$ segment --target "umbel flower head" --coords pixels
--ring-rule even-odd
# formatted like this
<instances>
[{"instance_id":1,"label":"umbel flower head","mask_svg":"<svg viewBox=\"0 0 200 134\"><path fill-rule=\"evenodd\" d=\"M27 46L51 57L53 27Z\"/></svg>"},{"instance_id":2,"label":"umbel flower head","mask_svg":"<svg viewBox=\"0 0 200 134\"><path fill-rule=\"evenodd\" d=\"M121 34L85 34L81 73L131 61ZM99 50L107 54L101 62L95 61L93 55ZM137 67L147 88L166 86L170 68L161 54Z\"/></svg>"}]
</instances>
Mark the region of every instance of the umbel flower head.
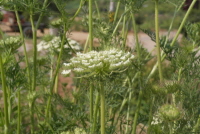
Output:
<instances>
[{"instance_id":1,"label":"umbel flower head","mask_svg":"<svg viewBox=\"0 0 200 134\"><path fill-rule=\"evenodd\" d=\"M21 38L19 37L9 37L4 40L0 40L0 45L7 45L7 46L19 44L21 42Z\"/></svg>"},{"instance_id":2,"label":"umbel flower head","mask_svg":"<svg viewBox=\"0 0 200 134\"><path fill-rule=\"evenodd\" d=\"M83 54L84 53L77 53L77 56L70 59L70 63L64 63L64 68L66 69L62 71L62 74L67 75L71 72L75 72L78 76L82 77L99 76L103 76L112 74L113 72L117 73L125 71L129 66L134 58L134 54L133 56L130 52L127 52L127 53L121 50L115 49L111 49L109 50L101 51L99 52L95 51L91 51L87 53Z\"/></svg>"},{"instance_id":3,"label":"umbel flower head","mask_svg":"<svg viewBox=\"0 0 200 134\"><path fill-rule=\"evenodd\" d=\"M60 37L57 36L53 37L51 40L47 41L43 40L37 45L38 49L38 51L48 50L49 51L51 50L60 51L61 45L61 41ZM64 44L64 49L70 49L69 45L70 45L72 49L76 51L80 51L81 49L81 47L79 43L69 38L68 37L69 46L68 44Z\"/></svg>"}]
</instances>

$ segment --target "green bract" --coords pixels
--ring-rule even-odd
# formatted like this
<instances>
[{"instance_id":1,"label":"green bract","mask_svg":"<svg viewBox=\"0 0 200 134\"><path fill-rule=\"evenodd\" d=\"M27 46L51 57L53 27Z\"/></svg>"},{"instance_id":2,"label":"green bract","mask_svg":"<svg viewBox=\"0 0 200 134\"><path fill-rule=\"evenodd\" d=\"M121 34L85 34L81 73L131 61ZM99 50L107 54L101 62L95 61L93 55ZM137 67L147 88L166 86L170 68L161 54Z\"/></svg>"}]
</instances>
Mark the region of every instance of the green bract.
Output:
<instances>
[{"instance_id":1,"label":"green bract","mask_svg":"<svg viewBox=\"0 0 200 134\"><path fill-rule=\"evenodd\" d=\"M70 72L74 72L79 75L83 77L84 76L89 77L87 76L92 76L101 75L101 76L105 75L109 75L113 72L121 72L125 70L131 63L134 57L135 56L128 52L126 53L120 50L116 49L109 49L111 50L101 51L99 52L95 51L91 51L87 53L83 54L84 53L77 53L77 56L70 59L70 63L64 63L64 68L66 69L62 71L62 74L66 75L70 73Z\"/></svg>"},{"instance_id":2,"label":"green bract","mask_svg":"<svg viewBox=\"0 0 200 134\"><path fill-rule=\"evenodd\" d=\"M81 128L75 128L74 132L69 131L60 133L61 134L86 134L85 130L84 130Z\"/></svg>"},{"instance_id":3,"label":"green bract","mask_svg":"<svg viewBox=\"0 0 200 134\"><path fill-rule=\"evenodd\" d=\"M181 115L181 113L180 109L179 109L176 107L172 105L168 104L161 106L160 111L159 109L160 116L164 119L162 120L168 121L172 121L180 119Z\"/></svg>"}]
</instances>

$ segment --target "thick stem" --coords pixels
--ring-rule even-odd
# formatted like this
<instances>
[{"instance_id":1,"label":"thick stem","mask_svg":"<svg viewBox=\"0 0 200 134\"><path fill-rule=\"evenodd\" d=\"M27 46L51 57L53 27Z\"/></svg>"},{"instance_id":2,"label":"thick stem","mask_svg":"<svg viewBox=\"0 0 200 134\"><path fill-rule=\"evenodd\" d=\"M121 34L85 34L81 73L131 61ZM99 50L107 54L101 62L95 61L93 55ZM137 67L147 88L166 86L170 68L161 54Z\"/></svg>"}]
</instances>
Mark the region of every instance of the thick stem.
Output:
<instances>
[{"instance_id":1,"label":"thick stem","mask_svg":"<svg viewBox=\"0 0 200 134\"><path fill-rule=\"evenodd\" d=\"M4 118L5 122L4 127L4 134L8 134L10 132L8 131L9 125L9 120L8 105L8 101L9 97L8 99L7 95L6 82L4 69L2 60L2 56L0 53L0 67L1 77L2 85L3 93L4 107Z\"/></svg>"},{"instance_id":2,"label":"thick stem","mask_svg":"<svg viewBox=\"0 0 200 134\"><path fill-rule=\"evenodd\" d=\"M156 36L156 40L157 54L158 68L159 72L160 82L163 82L163 78L162 67L161 63L162 65L161 58L160 44L159 35L159 23L158 16L159 18L158 13L158 0L155 0L155 24Z\"/></svg>"},{"instance_id":3,"label":"thick stem","mask_svg":"<svg viewBox=\"0 0 200 134\"><path fill-rule=\"evenodd\" d=\"M100 91L101 105L101 134L105 134L105 97L104 88L102 84L100 84Z\"/></svg>"},{"instance_id":4,"label":"thick stem","mask_svg":"<svg viewBox=\"0 0 200 134\"><path fill-rule=\"evenodd\" d=\"M90 52L93 48L93 19L92 16L93 18L92 13L92 9L93 11L92 4L93 0L89 0L89 44Z\"/></svg>"}]
</instances>

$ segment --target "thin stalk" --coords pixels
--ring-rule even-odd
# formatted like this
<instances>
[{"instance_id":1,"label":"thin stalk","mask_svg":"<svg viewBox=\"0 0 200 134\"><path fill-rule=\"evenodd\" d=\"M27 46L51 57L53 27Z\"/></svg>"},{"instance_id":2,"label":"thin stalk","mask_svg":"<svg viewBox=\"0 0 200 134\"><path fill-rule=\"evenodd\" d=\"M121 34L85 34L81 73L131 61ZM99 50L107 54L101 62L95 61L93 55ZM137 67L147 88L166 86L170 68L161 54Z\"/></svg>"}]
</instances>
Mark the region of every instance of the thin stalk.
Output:
<instances>
[{"instance_id":1,"label":"thin stalk","mask_svg":"<svg viewBox=\"0 0 200 134\"><path fill-rule=\"evenodd\" d=\"M99 19L101 18L99 8L96 0L93 2L95 2L95 6L97 11L97 15Z\"/></svg>"},{"instance_id":2,"label":"thin stalk","mask_svg":"<svg viewBox=\"0 0 200 134\"><path fill-rule=\"evenodd\" d=\"M30 90L34 91L36 87L36 82L37 68L37 30L34 23L33 17L33 13L31 13L30 16L30 20L32 29L33 37L33 76L32 80L33 78L32 85L32 89Z\"/></svg>"},{"instance_id":3,"label":"thin stalk","mask_svg":"<svg viewBox=\"0 0 200 134\"><path fill-rule=\"evenodd\" d=\"M67 27L65 23L64 28L64 32L62 38L61 45L61 49L58 57L56 66L55 73L52 79L52 82L50 88L50 95L48 99L46 111L45 110L46 124L47 122L50 117L50 116L51 112L50 114L51 101L53 93L53 91L55 84L56 77L59 71L61 58L63 53L63 50L65 42L66 41L68 40L65 40L66 36Z\"/></svg>"},{"instance_id":4,"label":"thin stalk","mask_svg":"<svg viewBox=\"0 0 200 134\"><path fill-rule=\"evenodd\" d=\"M177 39L186 21L193 7L197 0L193 0L191 4L184 17L182 21L180 26L179 27L177 32L174 38L173 39L173 40L170 45L171 46L172 46L176 43L175 42ZM158 61L154 66L147 78L146 80L146 84L151 77L152 77L155 72L158 65ZM162 51L161 56L163 61L164 60L166 56Z\"/></svg>"},{"instance_id":5,"label":"thin stalk","mask_svg":"<svg viewBox=\"0 0 200 134\"><path fill-rule=\"evenodd\" d=\"M184 25L191 11L197 0L193 0L191 4L184 17L181 23L177 32L170 45L171 46L173 46L175 43Z\"/></svg>"},{"instance_id":6,"label":"thin stalk","mask_svg":"<svg viewBox=\"0 0 200 134\"><path fill-rule=\"evenodd\" d=\"M163 82L163 76L162 69L161 54L160 47L159 32L159 23L158 16L159 18L158 13L158 0L155 0L155 24L156 36L156 40L157 54L158 68L159 72L160 82Z\"/></svg>"},{"instance_id":7,"label":"thin stalk","mask_svg":"<svg viewBox=\"0 0 200 134\"><path fill-rule=\"evenodd\" d=\"M116 24L112 34L112 36L115 34L123 18L126 14L128 11L125 11L121 16L117 24Z\"/></svg>"},{"instance_id":8,"label":"thin stalk","mask_svg":"<svg viewBox=\"0 0 200 134\"><path fill-rule=\"evenodd\" d=\"M58 92L58 82L59 78L58 73L56 76L54 88L54 93L57 94Z\"/></svg>"},{"instance_id":9,"label":"thin stalk","mask_svg":"<svg viewBox=\"0 0 200 134\"><path fill-rule=\"evenodd\" d=\"M21 101L21 96L20 89L17 94L18 98L18 117L17 130L17 134L21 134L21 103L20 105Z\"/></svg>"},{"instance_id":10,"label":"thin stalk","mask_svg":"<svg viewBox=\"0 0 200 134\"><path fill-rule=\"evenodd\" d=\"M19 27L20 35L22 38L23 51L24 53L26 66L27 68L28 80L29 86L31 83L31 79L30 70L28 58L27 53L26 47L25 43L24 36L21 24L19 17L19 15L16 8L16 4L14 7L16 9L14 9L17 21L18 27Z\"/></svg>"},{"instance_id":11,"label":"thin stalk","mask_svg":"<svg viewBox=\"0 0 200 134\"><path fill-rule=\"evenodd\" d=\"M94 133L92 131L93 117L93 91L94 91L93 87L93 83L90 83L90 116L91 130L91 134Z\"/></svg>"},{"instance_id":12,"label":"thin stalk","mask_svg":"<svg viewBox=\"0 0 200 134\"><path fill-rule=\"evenodd\" d=\"M139 92L139 96L137 104L137 108L135 113L132 129L133 127L132 131L132 134L136 134L137 118L138 119L139 112L141 103L143 92L141 89Z\"/></svg>"},{"instance_id":13,"label":"thin stalk","mask_svg":"<svg viewBox=\"0 0 200 134\"><path fill-rule=\"evenodd\" d=\"M93 18L91 17L93 17L92 13L93 11L92 4L93 0L89 0L89 44L90 52L93 48Z\"/></svg>"},{"instance_id":14,"label":"thin stalk","mask_svg":"<svg viewBox=\"0 0 200 134\"><path fill-rule=\"evenodd\" d=\"M84 49L83 53L86 53L88 45L89 39L89 34L87 37L86 43L85 41Z\"/></svg>"},{"instance_id":15,"label":"thin stalk","mask_svg":"<svg viewBox=\"0 0 200 134\"><path fill-rule=\"evenodd\" d=\"M34 22L33 15L34 14L32 10L30 13L30 20L32 29L33 37L33 65L34 63L33 70L33 80L32 87L32 91L34 91L36 87L36 83L37 69L37 30L44 15L44 11L47 5L48 0L45 0L43 4L42 11L40 15L36 24L35 26Z\"/></svg>"},{"instance_id":16,"label":"thin stalk","mask_svg":"<svg viewBox=\"0 0 200 134\"><path fill-rule=\"evenodd\" d=\"M101 134L105 134L105 96L104 89L104 85L100 84L100 93L101 107Z\"/></svg>"},{"instance_id":17,"label":"thin stalk","mask_svg":"<svg viewBox=\"0 0 200 134\"><path fill-rule=\"evenodd\" d=\"M150 100L150 109L149 113L148 126L147 134L150 134L151 128L151 124L153 117L153 106L155 99L154 94L152 97L152 100ZM151 95L152 95L152 94L151 93Z\"/></svg>"},{"instance_id":18,"label":"thin stalk","mask_svg":"<svg viewBox=\"0 0 200 134\"><path fill-rule=\"evenodd\" d=\"M7 104L9 98L7 96L6 82L4 68L2 60L2 56L0 53L0 67L1 77L2 85L3 93L4 107L4 118L5 122L4 127L4 134L9 134L8 127L9 129L9 123L10 125L9 120L8 106L8 102Z\"/></svg>"},{"instance_id":19,"label":"thin stalk","mask_svg":"<svg viewBox=\"0 0 200 134\"><path fill-rule=\"evenodd\" d=\"M97 93L95 103L94 113L93 116L94 114L93 120L93 124L92 133L94 134L96 129L97 119L97 115L99 107L100 95L101 94Z\"/></svg>"},{"instance_id":20,"label":"thin stalk","mask_svg":"<svg viewBox=\"0 0 200 134\"><path fill-rule=\"evenodd\" d=\"M121 0L118 0L115 12L114 20L113 23L115 24L117 18L118 12L119 14L120 1Z\"/></svg>"},{"instance_id":21,"label":"thin stalk","mask_svg":"<svg viewBox=\"0 0 200 134\"><path fill-rule=\"evenodd\" d=\"M78 8L76 12L72 18L71 21L73 21L79 13L81 10L81 9L83 6L85 2L85 0L81 0L81 1Z\"/></svg>"},{"instance_id":22,"label":"thin stalk","mask_svg":"<svg viewBox=\"0 0 200 134\"><path fill-rule=\"evenodd\" d=\"M32 87L30 93L31 95L34 90L35 92L36 87L36 83L37 69L37 41L36 43L37 39L37 29L35 27L33 17L33 13L31 13L30 16L30 20L32 29L33 37L33 70ZM31 134L34 134L34 125L35 127L34 118L34 112L33 107L34 107L33 103L34 104L33 102L29 102L30 109L31 123Z\"/></svg>"}]
</instances>

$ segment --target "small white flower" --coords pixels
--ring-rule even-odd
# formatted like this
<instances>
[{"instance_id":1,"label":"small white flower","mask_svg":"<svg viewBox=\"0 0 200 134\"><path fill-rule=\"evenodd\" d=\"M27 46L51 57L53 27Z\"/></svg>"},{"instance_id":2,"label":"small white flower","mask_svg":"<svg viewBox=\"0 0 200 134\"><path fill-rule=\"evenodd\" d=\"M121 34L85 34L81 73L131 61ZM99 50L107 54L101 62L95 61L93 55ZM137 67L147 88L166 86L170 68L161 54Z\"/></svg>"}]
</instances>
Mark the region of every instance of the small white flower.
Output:
<instances>
[{"instance_id":1,"label":"small white flower","mask_svg":"<svg viewBox=\"0 0 200 134\"><path fill-rule=\"evenodd\" d=\"M72 63L63 63L64 66L69 67L71 64Z\"/></svg>"},{"instance_id":2,"label":"small white flower","mask_svg":"<svg viewBox=\"0 0 200 134\"><path fill-rule=\"evenodd\" d=\"M74 68L74 71L77 72L83 72L85 70L81 68Z\"/></svg>"},{"instance_id":3,"label":"small white flower","mask_svg":"<svg viewBox=\"0 0 200 134\"><path fill-rule=\"evenodd\" d=\"M67 75L71 73L71 70L63 70L62 73L63 75Z\"/></svg>"}]
</instances>

